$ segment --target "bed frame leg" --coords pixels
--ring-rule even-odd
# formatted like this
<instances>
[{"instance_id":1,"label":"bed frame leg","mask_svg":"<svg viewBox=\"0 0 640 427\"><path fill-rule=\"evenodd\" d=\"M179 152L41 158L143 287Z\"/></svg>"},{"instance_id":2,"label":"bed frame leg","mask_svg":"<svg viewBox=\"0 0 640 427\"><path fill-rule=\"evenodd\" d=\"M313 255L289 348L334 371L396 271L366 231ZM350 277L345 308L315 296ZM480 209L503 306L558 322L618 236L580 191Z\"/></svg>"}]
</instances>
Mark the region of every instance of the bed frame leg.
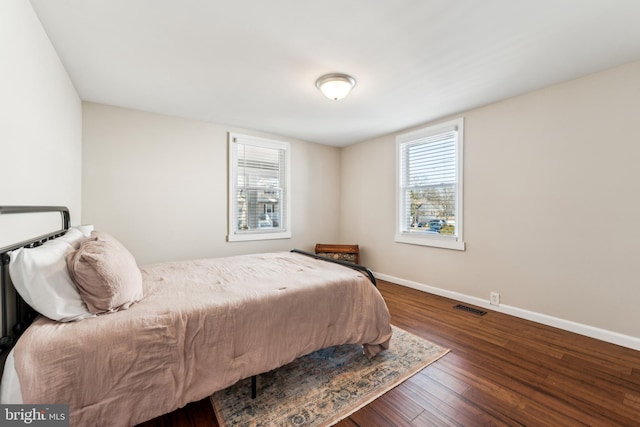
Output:
<instances>
[{"instance_id":1,"label":"bed frame leg","mask_svg":"<svg viewBox=\"0 0 640 427\"><path fill-rule=\"evenodd\" d=\"M257 379L256 375L255 375L251 377L251 398L254 399L257 397Z\"/></svg>"}]
</instances>

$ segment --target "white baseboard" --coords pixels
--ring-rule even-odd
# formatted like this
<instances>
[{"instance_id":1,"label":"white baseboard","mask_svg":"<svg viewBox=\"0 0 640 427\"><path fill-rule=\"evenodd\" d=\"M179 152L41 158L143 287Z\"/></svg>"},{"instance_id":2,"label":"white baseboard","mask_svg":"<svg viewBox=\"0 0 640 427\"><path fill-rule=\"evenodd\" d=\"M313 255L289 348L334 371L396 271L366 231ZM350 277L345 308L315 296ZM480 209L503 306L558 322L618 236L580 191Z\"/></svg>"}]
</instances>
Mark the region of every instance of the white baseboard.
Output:
<instances>
[{"instance_id":1,"label":"white baseboard","mask_svg":"<svg viewBox=\"0 0 640 427\"><path fill-rule=\"evenodd\" d=\"M375 277L380 279L425 292L452 299L461 302L470 304L498 312L550 326L611 343L635 350L640 350L640 338L634 337L551 316L507 305L501 304L497 306L491 305L488 300L483 299L403 279L391 276L382 273L374 272Z\"/></svg>"}]
</instances>

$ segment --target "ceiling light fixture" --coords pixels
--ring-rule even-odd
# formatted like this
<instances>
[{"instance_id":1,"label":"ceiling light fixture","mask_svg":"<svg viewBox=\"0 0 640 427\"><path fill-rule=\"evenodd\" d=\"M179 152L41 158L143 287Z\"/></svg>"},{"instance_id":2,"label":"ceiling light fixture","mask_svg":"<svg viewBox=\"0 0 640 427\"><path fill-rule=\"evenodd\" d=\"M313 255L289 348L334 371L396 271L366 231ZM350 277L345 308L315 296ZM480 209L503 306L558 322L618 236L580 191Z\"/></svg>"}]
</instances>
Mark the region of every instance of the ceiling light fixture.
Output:
<instances>
[{"instance_id":1,"label":"ceiling light fixture","mask_svg":"<svg viewBox=\"0 0 640 427\"><path fill-rule=\"evenodd\" d=\"M340 73L332 73L324 75L317 79L316 86L327 98L334 100L339 100L347 96L356 83L355 79L348 75Z\"/></svg>"}]
</instances>

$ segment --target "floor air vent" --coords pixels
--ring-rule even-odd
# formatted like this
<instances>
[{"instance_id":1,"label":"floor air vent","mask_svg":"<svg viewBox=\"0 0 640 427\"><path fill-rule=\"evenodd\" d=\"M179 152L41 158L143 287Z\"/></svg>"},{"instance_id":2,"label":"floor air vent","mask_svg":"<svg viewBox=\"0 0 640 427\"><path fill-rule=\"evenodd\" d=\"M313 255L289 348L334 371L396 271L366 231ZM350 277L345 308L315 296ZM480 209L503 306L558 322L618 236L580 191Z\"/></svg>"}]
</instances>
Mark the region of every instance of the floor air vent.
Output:
<instances>
[{"instance_id":1,"label":"floor air vent","mask_svg":"<svg viewBox=\"0 0 640 427\"><path fill-rule=\"evenodd\" d=\"M459 304L453 307L457 309L465 311L481 316L487 314L487 311L485 311L471 307L465 305Z\"/></svg>"}]
</instances>

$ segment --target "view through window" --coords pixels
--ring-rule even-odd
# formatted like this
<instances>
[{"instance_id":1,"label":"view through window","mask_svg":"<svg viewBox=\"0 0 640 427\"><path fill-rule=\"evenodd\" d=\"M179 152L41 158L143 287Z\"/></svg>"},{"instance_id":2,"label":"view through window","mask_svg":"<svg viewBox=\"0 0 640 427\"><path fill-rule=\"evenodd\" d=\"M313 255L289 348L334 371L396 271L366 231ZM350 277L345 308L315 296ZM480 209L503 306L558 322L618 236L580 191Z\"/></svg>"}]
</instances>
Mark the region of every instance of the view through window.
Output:
<instances>
[{"instance_id":1,"label":"view through window","mask_svg":"<svg viewBox=\"0 0 640 427\"><path fill-rule=\"evenodd\" d=\"M230 229L229 240L250 240L283 238L290 237L288 222L288 173L289 143L239 135L230 135L230 216Z\"/></svg>"},{"instance_id":2,"label":"view through window","mask_svg":"<svg viewBox=\"0 0 640 427\"><path fill-rule=\"evenodd\" d=\"M398 219L396 241L458 249L463 248L461 212L462 202L462 119L456 120L398 136L397 140L398 160Z\"/></svg>"}]
</instances>

